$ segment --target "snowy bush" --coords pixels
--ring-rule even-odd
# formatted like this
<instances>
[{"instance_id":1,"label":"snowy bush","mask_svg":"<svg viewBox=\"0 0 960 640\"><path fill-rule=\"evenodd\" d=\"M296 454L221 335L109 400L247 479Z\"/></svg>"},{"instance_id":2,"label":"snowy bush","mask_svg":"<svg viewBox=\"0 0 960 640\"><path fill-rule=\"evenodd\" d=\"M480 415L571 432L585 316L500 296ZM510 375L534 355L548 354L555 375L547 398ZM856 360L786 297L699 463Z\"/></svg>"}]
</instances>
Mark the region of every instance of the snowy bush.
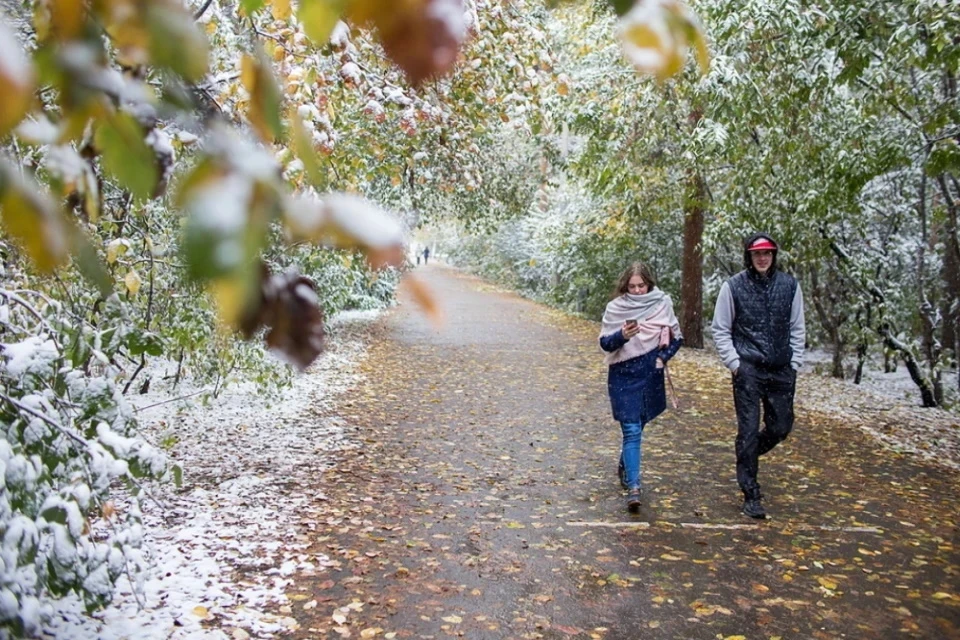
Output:
<instances>
[{"instance_id":1,"label":"snowy bush","mask_svg":"<svg viewBox=\"0 0 960 640\"><path fill-rule=\"evenodd\" d=\"M91 611L110 601L115 581L123 574L134 580L144 564L140 551L142 532L138 502L141 479L179 480L179 468L168 463L166 455L137 436L135 420L117 385L120 369L111 363L123 343L130 344L132 331L116 327L100 330L81 321L68 321L57 304L26 291L2 289L0 297L0 419L0 568L0 625L19 635L34 633L48 609L40 600L46 594L59 597L75 592ZM134 498L122 514L114 507L109 494L118 480L122 482ZM122 305L115 297L106 302L120 314ZM91 521L99 523L94 534Z\"/></svg>"}]
</instances>

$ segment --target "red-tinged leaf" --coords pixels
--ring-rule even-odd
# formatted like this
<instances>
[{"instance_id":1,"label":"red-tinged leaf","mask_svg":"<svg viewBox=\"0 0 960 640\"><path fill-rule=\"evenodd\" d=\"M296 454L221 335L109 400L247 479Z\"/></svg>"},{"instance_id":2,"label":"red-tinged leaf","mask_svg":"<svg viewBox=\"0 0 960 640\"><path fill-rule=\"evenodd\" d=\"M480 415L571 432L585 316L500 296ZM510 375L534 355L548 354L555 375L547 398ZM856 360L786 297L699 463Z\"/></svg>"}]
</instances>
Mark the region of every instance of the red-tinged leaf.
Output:
<instances>
[{"instance_id":1,"label":"red-tinged leaf","mask_svg":"<svg viewBox=\"0 0 960 640\"><path fill-rule=\"evenodd\" d=\"M348 7L350 18L361 24L372 24L376 26L381 43L391 59L401 67L412 84L418 85L428 78L442 75L451 69L456 60L459 48L465 37L466 29L462 0L414 0L398 3L391 0L359 0Z\"/></svg>"},{"instance_id":2,"label":"red-tinged leaf","mask_svg":"<svg viewBox=\"0 0 960 640\"><path fill-rule=\"evenodd\" d=\"M429 319L437 326L443 325L444 320L444 315L431 289L421 281L412 275L406 275L401 282L401 286L423 310Z\"/></svg>"}]
</instances>

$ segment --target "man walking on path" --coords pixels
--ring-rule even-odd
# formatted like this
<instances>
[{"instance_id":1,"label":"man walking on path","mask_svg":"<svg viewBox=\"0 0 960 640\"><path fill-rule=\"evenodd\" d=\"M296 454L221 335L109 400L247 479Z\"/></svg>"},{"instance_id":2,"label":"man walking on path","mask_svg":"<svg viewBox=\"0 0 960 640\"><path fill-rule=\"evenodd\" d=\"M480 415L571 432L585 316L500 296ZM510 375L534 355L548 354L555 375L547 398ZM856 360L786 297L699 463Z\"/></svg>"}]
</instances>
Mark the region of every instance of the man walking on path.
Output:
<instances>
[{"instance_id":1,"label":"man walking on path","mask_svg":"<svg viewBox=\"0 0 960 640\"><path fill-rule=\"evenodd\" d=\"M423 251L424 265L428 264L430 254L430 250L429 247L425 247Z\"/></svg>"},{"instance_id":2,"label":"man walking on path","mask_svg":"<svg viewBox=\"0 0 960 640\"><path fill-rule=\"evenodd\" d=\"M736 443L737 480L744 495L743 513L749 517L761 519L766 517L757 480L759 456L765 454L786 438L792 429L794 418L793 407L797 371L802 364L805 339L805 326L801 288L795 278L777 269L776 261L778 246L768 234L759 233L748 237L744 247L744 269L722 285L717 301L712 326L715 343L722 361L732 373L734 400L738 424ZM759 430L762 404L764 429Z\"/></svg>"}]
</instances>

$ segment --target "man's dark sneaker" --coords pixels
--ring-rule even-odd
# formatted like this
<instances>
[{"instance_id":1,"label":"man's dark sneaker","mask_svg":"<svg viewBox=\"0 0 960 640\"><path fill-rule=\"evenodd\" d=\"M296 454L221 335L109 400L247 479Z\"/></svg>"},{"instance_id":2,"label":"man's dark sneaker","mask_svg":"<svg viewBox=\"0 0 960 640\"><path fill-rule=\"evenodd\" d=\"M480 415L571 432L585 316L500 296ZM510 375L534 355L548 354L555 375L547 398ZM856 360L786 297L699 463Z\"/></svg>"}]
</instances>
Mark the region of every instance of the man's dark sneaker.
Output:
<instances>
[{"instance_id":1,"label":"man's dark sneaker","mask_svg":"<svg viewBox=\"0 0 960 640\"><path fill-rule=\"evenodd\" d=\"M621 486L624 490L628 488L628 486L626 481L625 468L622 458L621 458L618 465L618 474Z\"/></svg>"},{"instance_id":2,"label":"man's dark sneaker","mask_svg":"<svg viewBox=\"0 0 960 640\"><path fill-rule=\"evenodd\" d=\"M766 519L766 513L762 504L759 498L745 498L742 509L742 513L750 518L759 519Z\"/></svg>"},{"instance_id":3,"label":"man's dark sneaker","mask_svg":"<svg viewBox=\"0 0 960 640\"><path fill-rule=\"evenodd\" d=\"M640 509L642 497L641 491L638 487L628 492L626 502L628 511L631 513L637 513Z\"/></svg>"}]
</instances>

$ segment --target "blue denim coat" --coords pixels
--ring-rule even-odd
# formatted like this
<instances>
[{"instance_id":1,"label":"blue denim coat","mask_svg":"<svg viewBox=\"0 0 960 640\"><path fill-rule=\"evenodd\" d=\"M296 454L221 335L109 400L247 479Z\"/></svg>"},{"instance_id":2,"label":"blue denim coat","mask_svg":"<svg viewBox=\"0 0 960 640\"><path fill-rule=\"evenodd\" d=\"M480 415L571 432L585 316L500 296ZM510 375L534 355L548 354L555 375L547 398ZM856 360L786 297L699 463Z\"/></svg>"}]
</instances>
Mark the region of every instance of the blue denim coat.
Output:
<instances>
[{"instance_id":1,"label":"blue denim coat","mask_svg":"<svg viewBox=\"0 0 960 640\"><path fill-rule=\"evenodd\" d=\"M664 376L664 370L655 366L656 357L660 357L665 363L674 356L682 345L682 339L676 337L666 348L653 350L640 356L613 364L609 366L607 385L614 419L623 423L635 423L646 424L661 414L666 408L666 394ZM626 342L621 329L616 332L600 338L600 346L604 351L612 352L622 347Z\"/></svg>"}]
</instances>

